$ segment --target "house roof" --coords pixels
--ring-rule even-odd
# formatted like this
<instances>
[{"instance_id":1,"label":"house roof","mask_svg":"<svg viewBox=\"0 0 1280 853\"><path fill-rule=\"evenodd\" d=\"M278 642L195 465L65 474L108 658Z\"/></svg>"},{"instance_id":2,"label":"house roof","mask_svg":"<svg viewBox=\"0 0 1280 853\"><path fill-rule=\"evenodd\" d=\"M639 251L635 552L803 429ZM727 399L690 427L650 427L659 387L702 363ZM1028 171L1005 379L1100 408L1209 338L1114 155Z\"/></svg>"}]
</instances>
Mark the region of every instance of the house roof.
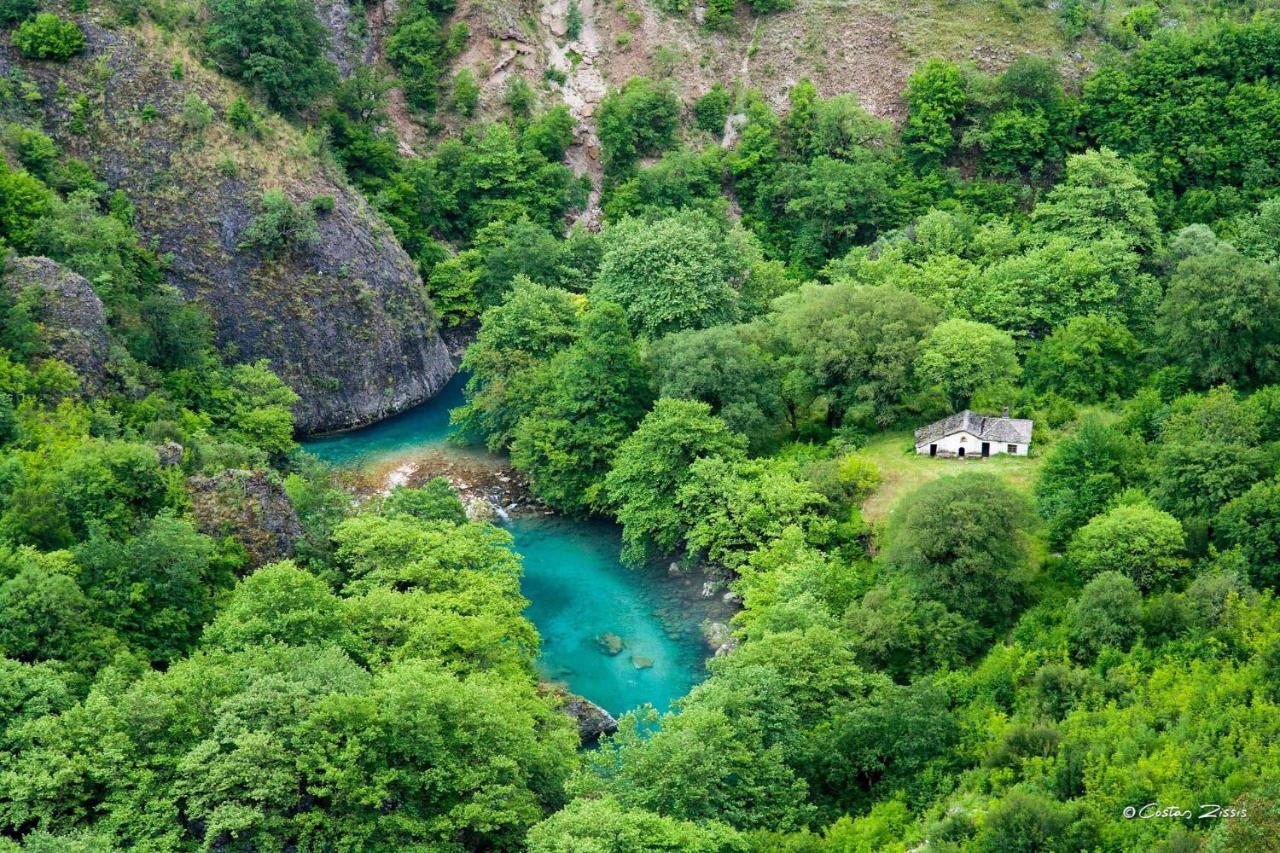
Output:
<instances>
[{"instance_id":1,"label":"house roof","mask_svg":"<svg viewBox=\"0 0 1280 853\"><path fill-rule=\"evenodd\" d=\"M1004 443L1030 444L1033 426L1032 420L980 415L969 410L965 410L916 430L915 439L917 445L934 441L959 432L969 432L981 440Z\"/></svg>"}]
</instances>

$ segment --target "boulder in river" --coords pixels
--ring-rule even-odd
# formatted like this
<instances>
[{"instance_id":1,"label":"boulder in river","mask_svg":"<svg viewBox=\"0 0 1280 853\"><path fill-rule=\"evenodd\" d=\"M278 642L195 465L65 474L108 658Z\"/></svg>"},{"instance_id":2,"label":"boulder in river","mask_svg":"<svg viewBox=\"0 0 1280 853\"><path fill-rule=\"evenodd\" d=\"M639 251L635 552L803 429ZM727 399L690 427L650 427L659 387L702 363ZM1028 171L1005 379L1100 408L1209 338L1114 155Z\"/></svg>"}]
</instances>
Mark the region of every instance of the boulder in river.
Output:
<instances>
[{"instance_id":1,"label":"boulder in river","mask_svg":"<svg viewBox=\"0 0 1280 853\"><path fill-rule=\"evenodd\" d=\"M610 656L615 656L620 653L625 646L623 639L615 633L611 632L606 632L595 639L601 651Z\"/></svg>"},{"instance_id":2,"label":"boulder in river","mask_svg":"<svg viewBox=\"0 0 1280 853\"><path fill-rule=\"evenodd\" d=\"M604 708L579 695L567 691L562 688L544 684L542 689L553 693L560 701L559 710L577 722L581 746L597 742L601 736L614 734L618 729L617 720Z\"/></svg>"},{"instance_id":3,"label":"boulder in river","mask_svg":"<svg viewBox=\"0 0 1280 853\"><path fill-rule=\"evenodd\" d=\"M655 661L650 657L639 655L632 655L630 659L632 664L637 669L648 669L653 667Z\"/></svg>"}]
</instances>

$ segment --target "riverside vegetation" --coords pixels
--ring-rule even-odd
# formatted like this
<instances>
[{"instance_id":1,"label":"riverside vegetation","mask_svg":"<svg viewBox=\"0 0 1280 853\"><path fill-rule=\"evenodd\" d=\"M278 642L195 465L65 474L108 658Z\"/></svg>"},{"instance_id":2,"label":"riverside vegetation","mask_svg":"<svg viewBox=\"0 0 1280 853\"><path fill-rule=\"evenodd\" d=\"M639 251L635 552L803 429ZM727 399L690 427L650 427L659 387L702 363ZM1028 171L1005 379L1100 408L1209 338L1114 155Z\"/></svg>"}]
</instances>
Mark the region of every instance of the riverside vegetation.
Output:
<instances>
[{"instance_id":1,"label":"riverside vegetation","mask_svg":"<svg viewBox=\"0 0 1280 853\"><path fill-rule=\"evenodd\" d=\"M1066 85L1052 62L1027 56L993 71L924 59L907 82L896 126L802 80L776 105L748 85L687 94L656 76L616 82L597 112L599 187L564 166L576 119L545 92L515 81L492 111L445 71L469 42L447 2L403 2L378 59L341 76L325 57L332 34L304 0L0 2L0 661L0 850L867 851L1270 850L1280 830L1280 186L1280 20L1267 4L1215 4L1184 26L1154 5L1138 7L1084 80ZM659 557L726 582L743 604L732 625L738 642L668 714L640 708L589 753L534 670L538 647L509 533L468 516L442 482L355 502L325 464L297 450L295 433L365 422L430 396L448 377L439 328L474 329L458 429L510 457L541 501L563 513L615 518L631 564ZM1038 423L1031 458L966 462L915 459L906 430L958 407L1005 407ZM458 133L412 155L396 134L408 109L420 126L457 121ZM563 227L599 191L603 228ZM1172 817L1129 819L1148 802Z\"/></svg>"}]
</instances>

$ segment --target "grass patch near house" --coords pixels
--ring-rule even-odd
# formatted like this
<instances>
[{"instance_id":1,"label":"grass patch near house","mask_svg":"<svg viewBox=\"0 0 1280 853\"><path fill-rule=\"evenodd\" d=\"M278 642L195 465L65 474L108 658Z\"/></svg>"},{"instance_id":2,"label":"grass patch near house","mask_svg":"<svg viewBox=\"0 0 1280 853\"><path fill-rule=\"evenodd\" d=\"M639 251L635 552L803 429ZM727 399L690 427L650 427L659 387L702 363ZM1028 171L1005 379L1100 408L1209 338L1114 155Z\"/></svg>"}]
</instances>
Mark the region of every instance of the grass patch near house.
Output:
<instances>
[{"instance_id":1,"label":"grass patch near house","mask_svg":"<svg viewBox=\"0 0 1280 853\"><path fill-rule=\"evenodd\" d=\"M1043 453L1033 442L1030 456L1017 457L1003 454L987 458L956 459L917 455L914 450L913 435L909 429L880 433L872 438L859 454L875 462L880 469L882 483L863 504L863 514L868 522L879 523L889 514L901 498L924 484L945 476L952 476L965 471L979 471L996 475L1018 490L1030 493Z\"/></svg>"}]
</instances>

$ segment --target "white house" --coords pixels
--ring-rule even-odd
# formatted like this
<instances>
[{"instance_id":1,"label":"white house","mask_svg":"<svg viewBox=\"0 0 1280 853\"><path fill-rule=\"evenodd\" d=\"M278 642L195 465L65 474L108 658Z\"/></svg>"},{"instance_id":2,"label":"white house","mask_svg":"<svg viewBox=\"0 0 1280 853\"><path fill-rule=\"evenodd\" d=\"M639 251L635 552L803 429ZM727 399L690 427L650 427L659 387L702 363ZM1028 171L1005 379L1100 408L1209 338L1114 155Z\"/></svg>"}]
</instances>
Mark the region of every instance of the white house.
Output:
<instances>
[{"instance_id":1,"label":"white house","mask_svg":"<svg viewBox=\"0 0 1280 853\"><path fill-rule=\"evenodd\" d=\"M1009 418L1007 407L1002 416L985 416L966 410L952 415L915 431L915 446L917 454L958 458L985 457L1005 453L1026 456L1031 442L1033 421Z\"/></svg>"}]
</instances>

